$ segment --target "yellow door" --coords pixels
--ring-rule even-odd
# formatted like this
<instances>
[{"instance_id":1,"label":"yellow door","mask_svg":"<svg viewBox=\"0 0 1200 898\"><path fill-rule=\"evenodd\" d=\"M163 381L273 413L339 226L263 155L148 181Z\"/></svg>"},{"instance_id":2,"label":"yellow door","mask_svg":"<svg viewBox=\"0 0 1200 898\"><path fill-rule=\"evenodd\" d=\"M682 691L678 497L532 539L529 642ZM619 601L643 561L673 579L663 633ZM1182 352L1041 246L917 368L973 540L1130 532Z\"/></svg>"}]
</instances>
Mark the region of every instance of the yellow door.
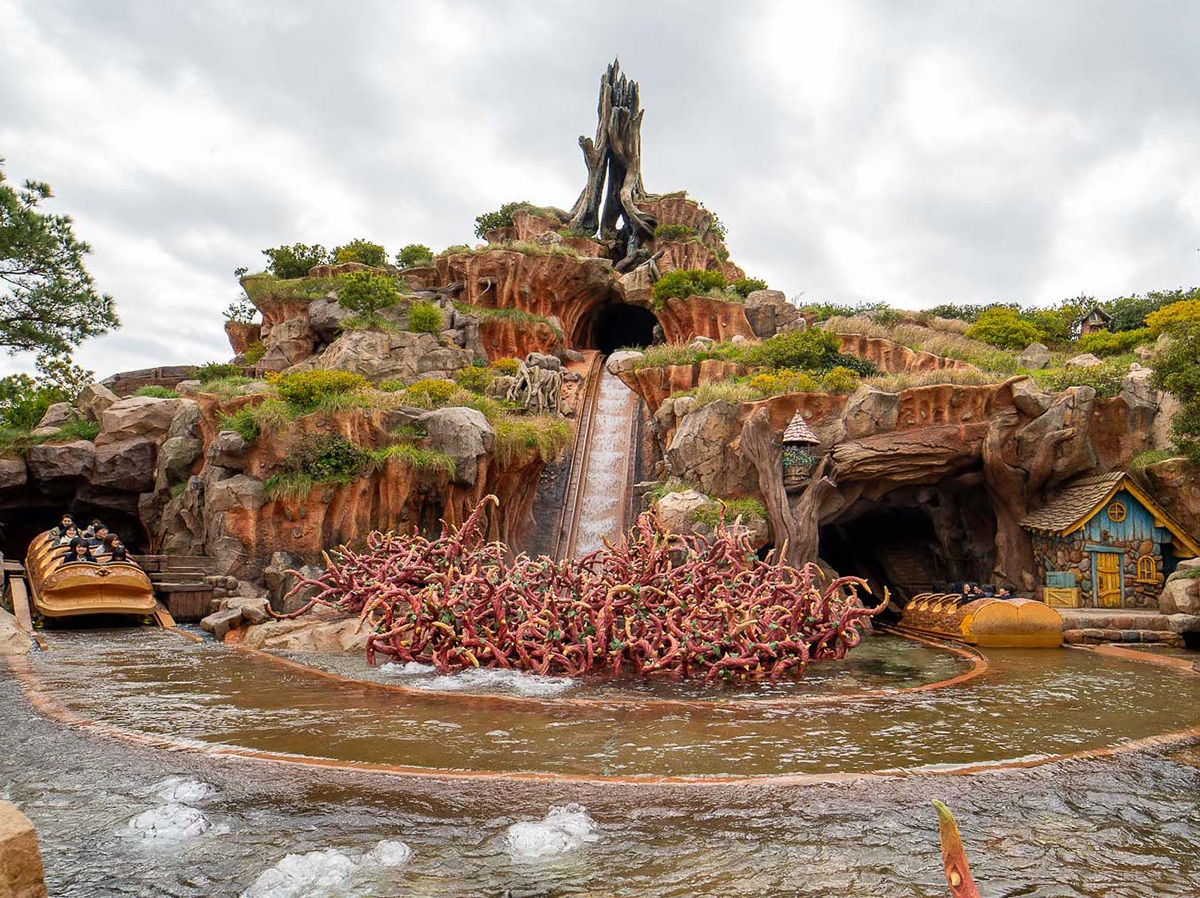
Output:
<instances>
[{"instance_id":1,"label":"yellow door","mask_svg":"<svg viewBox=\"0 0 1200 898\"><path fill-rule=\"evenodd\" d=\"M1095 585L1097 602L1098 607L1121 607L1123 590L1122 553L1110 552L1096 552L1095 557L1096 581Z\"/></svg>"}]
</instances>

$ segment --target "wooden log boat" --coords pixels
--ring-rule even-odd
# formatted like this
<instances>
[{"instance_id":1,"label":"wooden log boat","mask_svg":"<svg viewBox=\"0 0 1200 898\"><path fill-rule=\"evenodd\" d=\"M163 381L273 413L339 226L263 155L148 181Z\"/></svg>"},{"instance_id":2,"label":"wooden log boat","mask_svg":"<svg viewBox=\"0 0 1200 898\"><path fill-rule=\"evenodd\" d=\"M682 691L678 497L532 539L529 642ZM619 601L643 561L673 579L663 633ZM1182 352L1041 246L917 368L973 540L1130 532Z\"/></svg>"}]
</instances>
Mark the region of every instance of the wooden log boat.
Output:
<instances>
[{"instance_id":1,"label":"wooden log boat","mask_svg":"<svg viewBox=\"0 0 1200 898\"><path fill-rule=\"evenodd\" d=\"M1060 647L1063 640L1061 615L1043 603L1028 599L981 598L964 602L961 595L953 594L923 593L915 596L904 609L899 626L902 630L961 641L972 645L996 647Z\"/></svg>"},{"instance_id":2,"label":"wooden log boat","mask_svg":"<svg viewBox=\"0 0 1200 898\"><path fill-rule=\"evenodd\" d=\"M133 561L108 563L67 562L68 547L58 545L50 531L38 535L31 543L27 553L25 568L34 612L46 618L59 618L83 615L153 615L156 611L156 603L149 576Z\"/></svg>"}]
</instances>

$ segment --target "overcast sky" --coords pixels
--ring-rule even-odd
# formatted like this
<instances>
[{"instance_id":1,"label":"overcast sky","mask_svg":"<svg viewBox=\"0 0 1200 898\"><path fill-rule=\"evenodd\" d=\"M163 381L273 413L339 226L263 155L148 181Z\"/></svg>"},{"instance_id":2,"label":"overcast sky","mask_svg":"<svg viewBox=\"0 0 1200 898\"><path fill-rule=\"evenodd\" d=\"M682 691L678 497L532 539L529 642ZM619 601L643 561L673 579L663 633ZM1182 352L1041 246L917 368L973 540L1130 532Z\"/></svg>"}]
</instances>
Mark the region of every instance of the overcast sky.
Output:
<instances>
[{"instance_id":1,"label":"overcast sky","mask_svg":"<svg viewBox=\"0 0 1200 898\"><path fill-rule=\"evenodd\" d=\"M89 265L101 289L115 297L124 327L84 346L77 358L102 375L130 368L228 358L220 313L239 292L232 270L263 265L262 248L295 241L333 246L361 235L387 245L472 243L473 216L513 199L570 207L585 172L576 137L594 132L598 78L615 54L642 87L644 173L650 192L686 189L724 219L733 260L790 296L847 301L878 299L913 308L943 302L1010 300L1047 303L1083 292L1101 297L1200 283L1200 52L1200 2L984 2L574 3L222 2L0 0L0 151L9 180L45 179L94 251ZM0 356L3 371L28 368L28 359Z\"/></svg>"}]
</instances>

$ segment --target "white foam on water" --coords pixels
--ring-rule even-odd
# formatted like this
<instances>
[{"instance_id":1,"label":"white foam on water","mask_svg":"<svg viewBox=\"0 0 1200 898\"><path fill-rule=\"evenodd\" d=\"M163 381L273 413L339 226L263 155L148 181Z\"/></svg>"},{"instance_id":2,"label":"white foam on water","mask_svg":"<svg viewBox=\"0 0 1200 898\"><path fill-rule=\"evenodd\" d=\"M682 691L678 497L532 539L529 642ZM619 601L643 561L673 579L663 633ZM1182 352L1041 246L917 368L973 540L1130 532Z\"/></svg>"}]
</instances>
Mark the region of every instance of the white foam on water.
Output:
<instances>
[{"instance_id":1,"label":"white foam on water","mask_svg":"<svg viewBox=\"0 0 1200 898\"><path fill-rule=\"evenodd\" d=\"M198 780L175 776L171 776L151 786L150 791L165 802L189 805L199 803L216 794L216 788L210 784Z\"/></svg>"},{"instance_id":2,"label":"white foam on water","mask_svg":"<svg viewBox=\"0 0 1200 898\"><path fill-rule=\"evenodd\" d=\"M436 672L434 665L417 662L409 662L401 664L389 662L380 666L379 671L390 676L405 677L430 675Z\"/></svg>"},{"instance_id":3,"label":"white foam on water","mask_svg":"<svg viewBox=\"0 0 1200 898\"><path fill-rule=\"evenodd\" d=\"M357 893L352 888L356 879L373 871L401 866L412 857L412 849L400 840L383 840L365 854L344 851L334 848L321 849L301 854L289 854L272 867L262 872L251 886L242 893L241 898L330 898Z\"/></svg>"},{"instance_id":4,"label":"white foam on water","mask_svg":"<svg viewBox=\"0 0 1200 898\"><path fill-rule=\"evenodd\" d=\"M412 682L412 686L425 689L448 691L467 691L484 693L499 692L510 693L526 697L549 697L559 695L571 689L575 683L573 679L565 677L542 676L517 670L486 668L474 668L454 674L437 676L427 680Z\"/></svg>"},{"instance_id":5,"label":"white foam on water","mask_svg":"<svg viewBox=\"0 0 1200 898\"><path fill-rule=\"evenodd\" d=\"M436 667L416 662L408 662L404 664L389 663L381 666L380 671L388 675L410 679L409 687L441 691L465 691L485 693L496 692L509 693L527 697L550 697L559 695L571 689L576 684L573 679L565 677L543 676L518 670L490 668L473 668L454 674L436 675Z\"/></svg>"},{"instance_id":6,"label":"white foam on water","mask_svg":"<svg viewBox=\"0 0 1200 898\"><path fill-rule=\"evenodd\" d=\"M127 825L128 832L144 842L155 844L176 844L198 837L208 832L213 827L207 817L199 809L176 803L169 803L145 811L130 819Z\"/></svg>"},{"instance_id":7,"label":"white foam on water","mask_svg":"<svg viewBox=\"0 0 1200 898\"><path fill-rule=\"evenodd\" d=\"M397 840L383 840L363 856L363 863L387 868L400 866L406 863L412 857L412 849L404 842Z\"/></svg>"},{"instance_id":8,"label":"white foam on water","mask_svg":"<svg viewBox=\"0 0 1200 898\"><path fill-rule=\"evenodd\" d=\"M595 841L599 838L597 824L592 820L583 806L577 803L571 803L565 806L554 806L542 821L515 823L508 828L506 838L507 849L514 858L528 860L563 854L577 849L586 843Z\"/></svg>"},{"instance_id":9,"label":"white foam on water","mask_svg":"<svg viewBox=\"0 0 1200 898\"><path fill-rule=\"evenodd\" d=\"M603 547L604 538L614 543L621 539L624 513L623 499L630 461L629 446L633 417L637 408L637 398L619 378L606 371L601 376L598 401L592 424L592 433L588 449L587 479L580 487L579 518L575 541L575 553L577 557Z\"/></svg>"}]
</instances>

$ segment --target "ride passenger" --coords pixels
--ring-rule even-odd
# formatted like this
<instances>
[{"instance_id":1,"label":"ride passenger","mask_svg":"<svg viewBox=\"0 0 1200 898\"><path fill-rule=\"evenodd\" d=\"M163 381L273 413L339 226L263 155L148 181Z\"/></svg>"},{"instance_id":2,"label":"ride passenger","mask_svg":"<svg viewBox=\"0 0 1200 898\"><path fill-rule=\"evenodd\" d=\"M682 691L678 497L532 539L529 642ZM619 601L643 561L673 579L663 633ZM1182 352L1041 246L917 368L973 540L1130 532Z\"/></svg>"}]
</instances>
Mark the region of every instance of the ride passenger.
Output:
<instances>
[{"instance_id":1,"label":"ride passenger","mask_svg":"<svg viewBox=\"0 0 1200 898\"><path fill-rule=\"evenodd\" d=\"M128 561L128 553L124 546L118 539L112 546L107 562L108 564Z\"/></svg>"},{"instance_id":2,"label":"ride passenger","mask_svg":"<svg viewBox=\"0 0 1200 898\"><path fill-rule=\"evenodd\" d=\"M73 523L65 528L64 532L57 543L57 547L70 546L76 540L80 538L78 529Z\"/></svg>"},{"instance_id":3,"label":"ride passenger","mask_svg":"<svg viewBox=\"0 0 1200 898\"><path fill-rule=\"evenodd\" d=\"M97 563L91 552L86 542L82 539L78 537L70 543L70 549L64 563Z\"/></svg>"},{"instance_id":4,"label":"ride passenger","mask_svg":"<svg viewBox=\"0 0 1200 898\"><path fill-rule=\"evenodd\" d=\"M61 519L59 526L53 528L50 532L51 538L58 539L63 536L67 529L75 526L73 516L69 514L64 514Z\"/></svg>"},{"instance_id":5,"label":"ride passenger","mask_svg":"<svg viewBox=\"0 0 1200 898\"><path fill-rule=\"evenodd\" d=\"M996 592L996 597L1002 599L1010 599L1015 598L1007 587L1001 585Z\"/></svg>"},{"instance_id":6,"label":"ride passenger","mask_svg":"<svg viewBox=\"0 0 1200 898\"><path fill-rule=\"evenodd\" d=\"M91 547L96 548L103 547L110 534L109 529L102 523L95 527L91 541Z\"/></svg>"}]
</instances>

